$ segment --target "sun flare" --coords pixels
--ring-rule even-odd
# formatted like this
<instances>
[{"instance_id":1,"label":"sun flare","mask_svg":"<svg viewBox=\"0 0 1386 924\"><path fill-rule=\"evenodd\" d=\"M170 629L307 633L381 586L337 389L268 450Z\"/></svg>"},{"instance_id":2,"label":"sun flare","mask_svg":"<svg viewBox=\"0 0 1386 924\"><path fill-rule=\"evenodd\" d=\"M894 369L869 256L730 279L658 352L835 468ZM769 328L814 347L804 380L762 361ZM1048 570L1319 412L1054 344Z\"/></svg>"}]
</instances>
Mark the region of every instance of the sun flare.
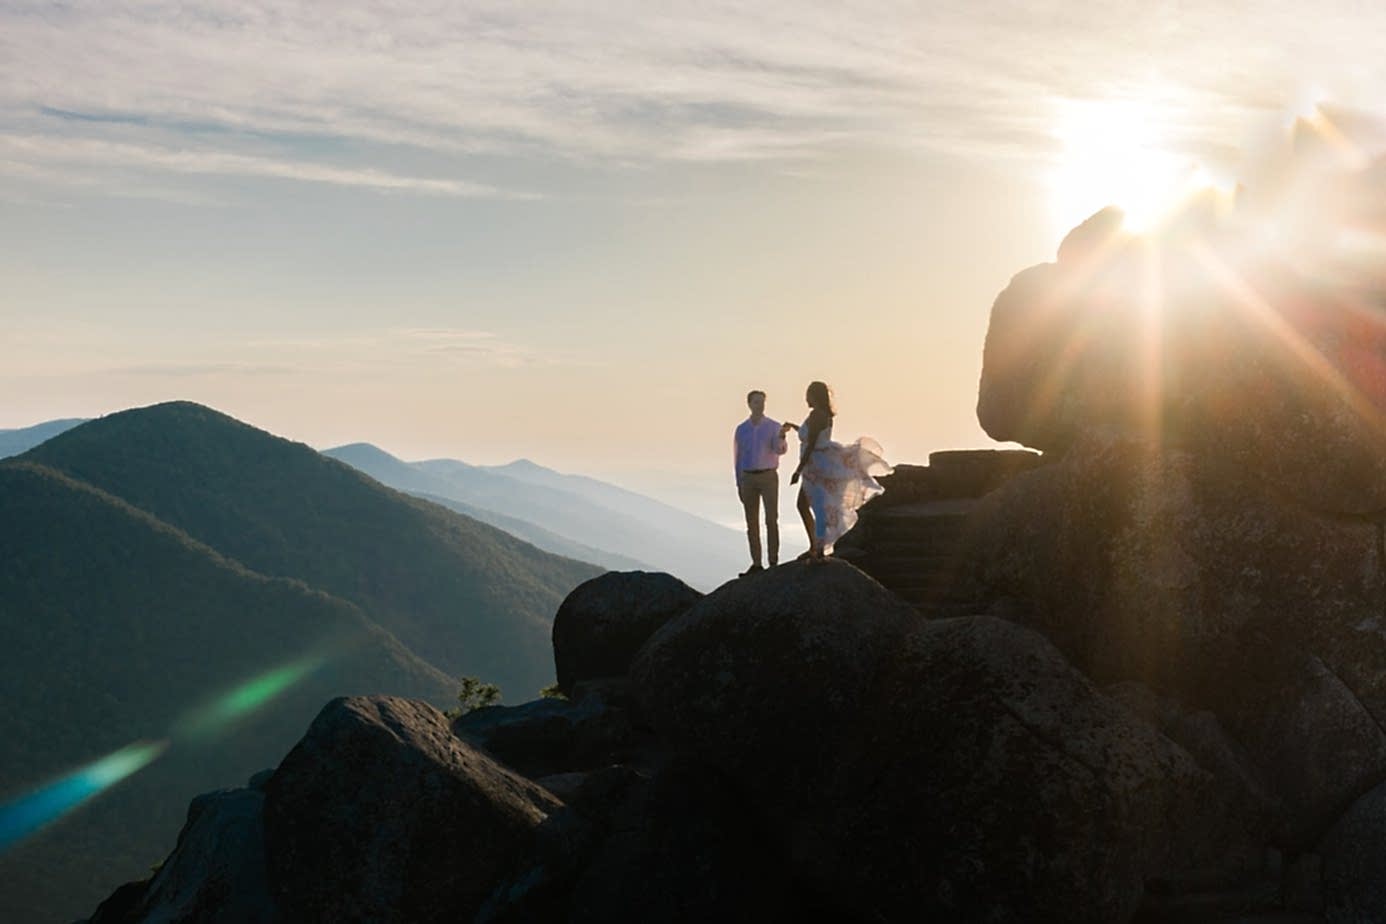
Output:
<instances>
[{"instance_id":1,"label":"sun flare","mask_svg":"<svg viewBox=\"0 0 1386 924\"><path fill-rule=\"evenodd\" d=\"M1115 205L1123 210L1127 229L1138 232L1152 229L1186 197L1199 176L1193 163L1170 152L1155 107L1133 100L1066 101L1061 104L1053 131L1062 148L1050 181L1052 205L1057 223L1064 232L1104 206Z\"/></svg>"}]
</instances>

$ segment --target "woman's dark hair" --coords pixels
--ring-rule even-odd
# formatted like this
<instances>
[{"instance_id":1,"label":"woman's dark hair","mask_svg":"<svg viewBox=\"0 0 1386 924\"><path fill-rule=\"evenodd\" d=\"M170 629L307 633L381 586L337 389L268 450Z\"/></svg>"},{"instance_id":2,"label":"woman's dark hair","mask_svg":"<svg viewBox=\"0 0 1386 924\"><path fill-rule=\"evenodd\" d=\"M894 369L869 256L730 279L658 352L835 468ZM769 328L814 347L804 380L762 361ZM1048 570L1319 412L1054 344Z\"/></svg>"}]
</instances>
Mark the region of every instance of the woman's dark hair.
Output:
<instances>
[{"instance_id":1,"label":"woman's dark hair","mask_svg":"<svg viewBox=\"0 0 1386 924\"><path fill-rule=\"evenodd\" d=\"M809 406L815 410L824 412L830 417L835 416L831 391L825 383L820 381L814 381L809 384L806 395L806 400Z\"/></svg>"}]
</instances>

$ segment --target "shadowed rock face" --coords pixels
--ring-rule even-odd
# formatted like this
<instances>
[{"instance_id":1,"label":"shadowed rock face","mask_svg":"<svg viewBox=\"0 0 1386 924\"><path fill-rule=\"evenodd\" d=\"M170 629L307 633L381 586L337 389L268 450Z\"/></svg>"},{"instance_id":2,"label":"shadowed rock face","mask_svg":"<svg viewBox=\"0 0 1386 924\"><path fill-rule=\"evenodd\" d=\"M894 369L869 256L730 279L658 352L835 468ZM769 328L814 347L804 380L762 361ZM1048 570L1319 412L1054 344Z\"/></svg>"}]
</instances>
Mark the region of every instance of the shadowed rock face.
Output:
<instances>
[{"instance_id":1,"label":"shadowed rock face","mask_svg":"<svg viewBox=\"0 0 1386 924\"><path fill-rule=\"evenodd\" d=\"M825 909L803 900L808 890L792 881L787 866L755 822L754 807L746 804L721 776L690 766L675 766L656 774L622 801L610 817L611 832L591 858L574 885L566 914L556 918L575 924L606 924L617 921L654 921L693 924L712 921L769 921L789 919L811 920Z\"/></svg>"},{"instance_id":2,"label":"shadowed rock face","mask_svg":"<svg viewBox=\"0 0 1386 924\"><path fill-rule=\"evenodd\" d=\"M190 805L187 822L173 852L149 882L126 885L100 907L90 924L124 924L132 922L198 921L207 924L274 924L279 918L267 889L262 809L265 797L259 789L252 787L198 795Z\"/></svg>"},{"instance_id":3,"label":"shadowed rock face","mask_svg":"<svg viewBox=\"0 0 1386 924\"><path fill-rule=\"evenodd\" d=\"M1007 612L1051 638L1082 670L1100 683L1137 681L1191 710L1209 710L1243 750L1256 779L1276 804L1271 841L1292 849L1307 849L1354 798L1386 775L1386 740L1379 724L1386 715L1386 654L1379 617L1386 605L1386 572L1379 557L1379 526L1316 514L1267 491L1257 476L1189 451L1120 439L1101 441L1088 438L1072 447L1062 461L1019 477L983 501L972 518L973 557L988 594L1020 601Z\"/></svg>"},{"instance_id":4,"label":"shadowed rock face","mask_svg":"<svg viewBox=\"0 0 1386 924\"><path fill-rule=\"evenodd\" d=\"M1121 921L1139 905L1145 881L1188 857L1195 831L1200 838L1218 823L1201 800L1211 781L1182 749L1099 693L1039 635L999 619L974 617L932 621L909 634L882 678L860 741L845 751L850 757L835 769L829 825L838 864L853 880L854 891L878 892L895 920L917 904L944 920L1008 920L1032 913L1042 920Z\"/></svg>"},{"instance_id":5,"label":"shadowed rock face","mask_svg":"<svg viewBox=\"0 0 1386 924\"><path fill-rule=\"evenodd\" d=\"M568 595L555 616L552 633L558 688L570 697L578 683L599 678L625 676L636 651L665 622L683 612L703 595L667 573L631 572L611 572L585 582Z\"/></svg>"},{"instance_id":6,"label":"shadowed rock face","mask_svg":"<svg viewBox=\"0 0 1386 924\"><path fill-rule=\"evenodd\" d=\"M659 735L675 752L719 768L741 780L773 759L778 770L762 779L753 796L783 805L794 780L836 760L836 747L869 707L869 693L876 674L907 631L922 621L917 611L846 563L831 561L822 564L792 563L723 586L657 632L638 655L631 674L637 698Z\"/></svg>"},{"instance_id":7,"label":"shadowed rock face","mask_svg":"<svg viewBox=\"0 0 1386 924\"><path fill-rule=\"evenodd\" d=\"M285 921L603 921L817 918L854 922L941 920L1177 921L1186 924L1249 909L1282 912L1327 903L1336 920L1386 920L1373 871L1380 869L1380 782L1386 776L1386 571L1377 526L1360 520L1323 516L1273 491L1258 473L1189 449L1086 433L1056 462L1015 475L1005 486L969 504L961 538L977 597L921 612L843 560L797 563L729 583L656 621L678 583L648 575L614 576L575 591L570 612L583 642L617 637L620 666L574 672L573 698L478 710L451 723L429 706L386 697L331 702L271 779L263 800L263 854L246 847L254 838L220 835L254 822L255 793L242 793L249 814L197 812L166 869L175 873L115 894L99 924L154 924L157 895L167 908L196 908L200 920L232 920L227 909L270 908ZM632 634L605 635L602 627L642 624L648 637L632 658ZM236 877L262 862L267 894L250 880ZM226 882L252 882L228 905Z\"/></svg>"},{"instance_id":8,"label":"shadowed rock face","mask_svg":"<svg viewBox=\"0 0 1386 924\"><path fill-rule=\"evenodd\" d=\"M1097 692L1040 635L1006 622L982 617L928 622L847 564L789 565L716 591L659 632L641 652L633 670L634 689L661 737L676 753L725 775L771 827L799 878L822 884L839 907L854 909L866 919L901 920L921 915L953 920L998 920L1028 915L1063 920L1116 921L1135 910L1146 877L1162 870L1180 834L1171 827L1211 781L1182 750Z\"/></svg>"},{"instance_id":9,"label":"shadowed rock face","mask_svg":"<svg viewBox=\"0 0 1386 924\"><path fill-rule=\"evenodd\" d=\"M1325 909L1329 921L1359 924L1381 920L1386 910L1386 881L1381 874L1382 857L1386 855L1386 782L1361 797L1328 832L1319 848L1321 855Z\"/></svg>"},{"instance_id":10,"label":"shadowed rock face","mask_svg":"<svg viewBox=\"0 0 1386 924\"><path fill-rule=\"evenodd\" d=\"M1062 461L1020 476L982 501L972 516L970 555L992 596L1006 595L1025 601L1025 621L1045 634L1099 684L1134 679L1195 704L1218 701L1256 681L1281 678L1305 645L1341 649L1344 665L1370 636L1365 631L1386 605L1386 574L1378 560L1377 528L1371 524L1316 515L1267 492L1253 476L1200 455L1130 439L1077 444Z\"/></svg>"},{"instance_id":11,"label":"shadowed rock face","mask_svg":"<svg viewBox=\"0 0 1386 924\"><path fill-rule=\"evenodd\" d=\"M328 704L268 782L265 806L265 843L272 894L287 919L297 921L451 922L468 919L481 905L497 882L535 848L537 829L561 804L543 789L494 762L453 735L444 714L426 704L392 697L338 699Z\"/></svg>"}]
</instances>

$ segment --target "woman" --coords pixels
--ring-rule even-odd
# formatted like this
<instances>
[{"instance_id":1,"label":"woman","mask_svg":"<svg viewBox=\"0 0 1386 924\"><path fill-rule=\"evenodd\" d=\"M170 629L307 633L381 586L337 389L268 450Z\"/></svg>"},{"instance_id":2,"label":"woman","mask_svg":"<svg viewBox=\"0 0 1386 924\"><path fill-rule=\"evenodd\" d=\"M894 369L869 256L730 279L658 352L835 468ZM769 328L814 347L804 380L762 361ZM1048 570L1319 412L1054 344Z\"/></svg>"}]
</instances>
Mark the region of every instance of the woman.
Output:
<instances>
[{"instance_id":1,"label":"woman","mask_svg":"<svg viewBox=\"0 0 1386 924\"><path fill-rule=\"evenodd\" d=\"M876 480L876 476L890 474L892 469L881 456L881 448L874 440L863 438L847 446L831 440L834 412L830 390L824 382L814 381L808 387L805 399L811 411L799 429L800 461L789 483L797 483L802 474L803 484L798 496L798 509L810 541L809 560L820 560L831 553L834 543L856 523L858 508L884 490Z\"/></svg>"}]
</instances>

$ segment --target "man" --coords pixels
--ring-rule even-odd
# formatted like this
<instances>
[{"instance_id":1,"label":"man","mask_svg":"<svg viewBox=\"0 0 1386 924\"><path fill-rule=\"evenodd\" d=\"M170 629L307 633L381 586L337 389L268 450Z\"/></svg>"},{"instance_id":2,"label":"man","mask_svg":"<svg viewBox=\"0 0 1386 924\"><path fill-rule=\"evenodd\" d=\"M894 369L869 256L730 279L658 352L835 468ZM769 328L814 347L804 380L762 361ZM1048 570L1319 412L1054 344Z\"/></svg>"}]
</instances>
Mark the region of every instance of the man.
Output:
<instances>
[{"instance_id":1,"label":"man","mask_svg":"<svg viewBox=\"0 0 1386 924\"><path fill-rule=\"evenodd\" d=\"M764 415L766 396L763 391L755 390L748 393L746 400L751 413L750 417L737 426L734 435L734 463L737 492L744 506L752 564L741 577L763 571L761 539L758 518L758 507L764 506L769 566L777 565L779 548L778 519L778 458L787 451L785 434L792 424L780 424Z\"/></svg>"}]
</instances>

